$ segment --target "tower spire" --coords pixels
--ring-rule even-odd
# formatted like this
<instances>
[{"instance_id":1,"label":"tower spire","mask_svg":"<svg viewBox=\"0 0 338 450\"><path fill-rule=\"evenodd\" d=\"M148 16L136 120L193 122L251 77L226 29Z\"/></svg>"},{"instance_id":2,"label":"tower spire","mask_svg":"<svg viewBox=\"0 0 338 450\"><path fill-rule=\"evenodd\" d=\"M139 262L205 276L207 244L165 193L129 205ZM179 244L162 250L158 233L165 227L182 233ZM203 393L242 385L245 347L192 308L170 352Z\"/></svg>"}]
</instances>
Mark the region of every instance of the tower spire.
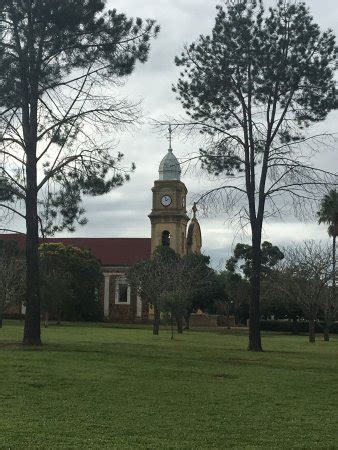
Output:
<instances>
[{"instance_id":1,"label":"tower spire","mask_svg":"<svg viewBox=\"0 0 338 450\"><path fill-rule=\"evenodd\" d=\"M173 152L172 151L172 130L171 123L169 123L168 131L169 133L168 137L169 143L169 151Z\"/></svg>"}]
</instances>

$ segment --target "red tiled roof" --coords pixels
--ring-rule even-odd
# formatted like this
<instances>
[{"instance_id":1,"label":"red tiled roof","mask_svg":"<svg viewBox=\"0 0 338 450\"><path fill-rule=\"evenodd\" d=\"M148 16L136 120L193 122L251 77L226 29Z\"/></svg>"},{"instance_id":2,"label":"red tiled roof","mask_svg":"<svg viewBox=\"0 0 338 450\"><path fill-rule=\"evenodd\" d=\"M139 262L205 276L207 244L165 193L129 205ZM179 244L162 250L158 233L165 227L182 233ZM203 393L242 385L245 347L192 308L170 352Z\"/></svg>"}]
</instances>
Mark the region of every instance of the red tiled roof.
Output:
<instances>
[{"instance_id":1,"label":"red tiled roof","mask_svg":"<svg viewBox=\"0 0 338 450\"><path fill-rule=\"evenodd\" d=\"M96 258L105 266L129 266L137 262L149 259L151 252L151 238L80 238L72 237L70 238L46 238L43 242L50 243L57 243L61 242L66 245L70 245L82 248L89 249ZM0 234L0 240L14 240L18 242L19 247L23 250L25 246L26 238L25 234Z\"/></svg>"}]
</instances>

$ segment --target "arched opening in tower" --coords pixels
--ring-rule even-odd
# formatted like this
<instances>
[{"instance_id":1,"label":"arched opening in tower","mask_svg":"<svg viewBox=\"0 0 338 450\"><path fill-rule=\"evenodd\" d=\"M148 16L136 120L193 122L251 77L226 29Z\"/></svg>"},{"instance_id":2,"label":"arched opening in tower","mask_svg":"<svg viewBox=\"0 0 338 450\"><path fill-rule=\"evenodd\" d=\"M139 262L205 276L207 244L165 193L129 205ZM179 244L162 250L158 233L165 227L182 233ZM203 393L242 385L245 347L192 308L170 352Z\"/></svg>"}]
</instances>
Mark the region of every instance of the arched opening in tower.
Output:
<instances>
[{"instance_id":1,"label":"arched opening in tower","mask_svg":"<svg viewBox=\"0 0 338 450\"><path fill-rule=\"evenodd\" d=\"M164 230L162 233L162 246L169 247L170 247L170 232L168 230Z\"/></svg>"}]
</instances>

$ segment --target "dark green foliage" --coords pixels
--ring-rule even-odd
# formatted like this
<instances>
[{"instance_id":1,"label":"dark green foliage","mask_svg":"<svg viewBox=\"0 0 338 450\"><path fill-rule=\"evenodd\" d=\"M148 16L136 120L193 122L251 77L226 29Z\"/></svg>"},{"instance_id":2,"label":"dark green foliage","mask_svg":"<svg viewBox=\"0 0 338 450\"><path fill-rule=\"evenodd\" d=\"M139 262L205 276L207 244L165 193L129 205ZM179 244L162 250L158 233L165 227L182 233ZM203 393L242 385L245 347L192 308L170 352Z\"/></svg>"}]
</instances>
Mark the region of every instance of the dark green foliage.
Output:
<instances>
[{"instance_id":1,"label":"dark green foliage","mask_svg":"<svg viewBox=\"0 0 338 450\"><path fill-rule=\"evenodd\" d=\"M201 281L200 285L198 285L193 289L189 298L189 312L197 312L199 309L206 313L213 314L217 313L217 305L222 299L224 294L222 285L219 281L217 274L212 270L208 267L209 271L205 274L205 278Z\"/></svg>"},{"instance_id":2,"label":"dark green foliage","mask_svg":"<svg viewBox=\"0 0 338 450\"><path fill-rule=\"evenodd\" d=\"M175 252L171 247L167 246L158 246L155 250L152 259L155 263L160 261L164 261L166 263L172 263L177 262L180 258L181 257L177 254Z\"/></svg>"},{"instance_id":3,"label":"dark green foliage","mask_svg":"<svg viewBox=\"0 0 338 450\"><path fill-rule=\"evenodd\" d=\"M52 246L44 244L40 248L40 284L41 306L42 311L45 315L47 325L48 319L54 319L59 322L67 316L64 311L72 308L75 299L72 287L73 275L67 268L69 261L69 257L65 256L64 252L65 248L62 244L51 244Z\"/></svg>"},{"instance_id":4,"label":"dark green foliage","mask_svg":"<svg viewBox=\"0 0 338 450\"><path fill-rule=\"evenodd\" d=\"M22 303L24 301L25 289L25 261L16 241L0 240L0 326L1 328L3 314L10 309L19 311Z\"/></svg>"},{"instance_id":5,"label":"dark green foliage","mask_svg":"<svg viewBox=\"0 0 338 450\"><path fill-rule=\"evenodd\" d=\"M150 37L159 31L152 20L133 19L127 18L125 14L116 12L116 9L105 11L106 1L98 0L36 0L29 2L18 0L3 0L1 5L0 20L5 24L7 18L13 26L0 47L1 74L3 78L0 93L4 107L21 107L20 100L22 93L22 70L28 71L25 75L29 78L28 90L35 90L34 81L29 75L38 75L39 87L39 96L43 95L53 87L58 86L76 68L81 69L99 65L105 66L102 75L109 77L121 77L131 74L137 61L146 62L150 45ZM17 39L20 43L22 55L17 55ZM54 139L60 141L64 135L60 132ZM22 66L18 66L18 56L22 58ZM16 50L10 53L10 45ZM4 34L7 27L2 27Z\"/></svg>"},{"instance_id":6,"label":"dark green foliage","mask_svg":"<svg viewBox=\"0 0 338 450\"><path fill-rule=\"evenodd\" d=\"M195 281L194 285L190 286L190 291L187 302L188 302L186 308L191 312L197 312L198 309L212 313L215 309L215 303L220 295L220 287L214 270L209 267L210 257L206 255L202 254L191 253L183 256L182 261L186 271L194 271L194 275Z\"/></svg>"},{"instance_id":7,"label":"dark green foliage","mask_svg":"<svg viewBox=\"0 0 338 450\"><path fill-rule=\"evenodd\" d=\"M183 72L175 88L184 107L195 121L206 121L206 126L201 132L217 135L220 130L230 130L238 126L238 115L242 119L242 101L246 103L250 101L253 105L269 106L276 90L279 106L290 110L299 124L303 125L324 119L333 105L334 97L333 64L335 57L334 47L335 41L332 31L321 33L318 25L314 23L305 4L300 2L286 5L284 1L279 0L276 7L269 9L267 15L264 14L263 3L249 0L245 0L225 9L218 5L216 19L212 34L207 36L202 36L175 60L177 65L183 67ZM240 142L230 136L219 142L212 155L202 153L207 159L205 163L211 172L230 171L240 169L244 163L232 149L232 145L237 146ZM257 138L253 143L258 154L263 152L265 144ZM279 132L285 142L291 139L288 126Z\"/></svg>"},{"instance_id":8,"label":"dark green foliage","mask_svg":"<svg viewBox=\"0 0 338 450\"><path fill-rule=\"evenodd\" d=\"M1 167L0 170L0 202L12 202L14 199L14 190L13 186L10 182L7 177L4 176L1 172Z\"/></svg>"},{"instance_id":9,"label":"dark green foliage","mask_svg":"<svg viewBox=\"0 0 338 450\"><path fill-rule=\"evenodd\" d=\"M226 266L230 272L234 272L238 270L243 273L246 278L250 278L252 271L252 246L247 244L238 243L234 250L234 255L227 261ZM261 249L261 276L263 277L269 274L272 268L285 257L283 253L278 246L273 246L269 241L263 241Z\"/></svg>"},{"instance_id":10,"label":"dark green foliage","mask_svg":"<svg viewBox=\"0 0 338 450\"><path fill-rule=\"evenodd\" d=\"M320 209L317 214L319 224L320 223L325 223L329 225L328 231L329 235L333 237L338 235L338 194L337 190L331 189L329 193L324 196L321 202Z\"/></svg>"},{"instance_id":11,"label":"dark green foliage","mask_svg":"<svg viewBox=\"0 0 338 450\"><path fill-rule=\"evenodd\" d=\"M261 320L261 326L262 330L267 331L294 333L294 323L289 320L279 320L281 321L276 320L272 321L273 320ZM307 333L309 328L309 323L304 320L297 322L297 331L301 333ZM323 333L325 326L325 322L316 321L315 326L315 333ZM331 326L330 331L333 334L338 334L338 323L336 323Z\"/></svg>"},{"instance_id":12,"label":"dark green foliage","mask_svg":"<svg viewBox=\"0 0 338 450\"><path fill-rule=\"evenodd\" d=\"M88 321L99 320L103 317L98 300L98 292L102 278L100 263L96 259L90 252L90 251L71 246L66 246L62 243L52 244L44 244L40 246L41 282L41 297L43 310L49 313L51 318L67 320L83 320Z\"/></svg>"},{"instance_id":13,"label":"dark green foliage","mask_svg":"<svg viewBox=\"0 0 338 450\"><path fill-rule=\"evenodd\" d=\"M0 239L0 253L1 257L11 257L18 258L22 256L22 253L19 248L17 241L13 240L4 240Z\"/></svg>"},{"instance_id":14,"label":"dark green foliage","mask_svg":"<svg viewBox=\"0 0 338 450\"><path fill-rule=\"evenodd\" d=\"M249 300L250 286L248 280L242 277L241 274L227 270L218 274L218 283L221 287L222 291L222 297L218 300L219 310L222 314L230 315L234 315L236 324L246 324L249 316Z\"/></svg>"}]
</instances>

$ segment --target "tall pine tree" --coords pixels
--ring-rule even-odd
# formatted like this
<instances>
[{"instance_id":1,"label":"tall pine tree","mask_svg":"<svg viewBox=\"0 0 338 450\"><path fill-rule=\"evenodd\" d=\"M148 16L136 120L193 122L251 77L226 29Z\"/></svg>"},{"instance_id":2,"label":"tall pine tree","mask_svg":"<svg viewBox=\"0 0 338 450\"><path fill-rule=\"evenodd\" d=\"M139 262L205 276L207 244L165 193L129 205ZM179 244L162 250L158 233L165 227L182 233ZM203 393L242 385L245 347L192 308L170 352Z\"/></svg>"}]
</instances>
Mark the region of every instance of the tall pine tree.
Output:
<instances>
[{"instance_id":1,"label":"tall pine tree","mask_svg":"<svg viewBox=\"0 0 338 450\"><path fill-rule=\"evenodd\" d=\"M50 233L64 229L72 230L75 223L85 223L84 211L80 204L82 195L100 195L123 183L128 177L128 173L123 170L121 154L113 155L111 140L100 138L135 121L138 115L136 106L114 95L122 79L134 71L137 62L144 63L147 59L151 40L160 30L153 20L131 19L115 10L105 11L105 0L1 0L0 11L0 123L1 185L5 187L6 196L1 200L11 200L10 211L24 218L26 225L27 304L23 343L27 345L37 345L41 343L40 334L39 262L38 255L39 223L41 228ZM13 201L23 204L24 213L15 205Z\"/></svg>"},{"instance_id":2,"label":"tall pine tree","mask_svg":"<svg viewBox=\"0 0 338 450\"><path fill-rule=\"evenodd\" d=\"M262 1L244 0L218 8L214 27L210 35L203 36L186 48L175 63L183 69L174 90L191 119L183 126L198 130L205 139L205 145L199 153L203 168L223 181L204 198L219 205L226 203L227 209L239 205L246 221L250 224L252 240L252 257L249 350L262 351L260 331L260 289L262 254L262 229L266 216L279 212L292 202L298 211L307 200L314 200L320 189L337 180L337 175L317 169L311 165L311 146L305 147L308 137L304 131L309 125L323 120L334 106L335 95L333 78L335 58L334 50L335 40L332 31L321 32L304 3L278 0L277 5L265 12ZM284 196L282 202L278 204L278 195Z\"/></svg>"}]
</instances>

